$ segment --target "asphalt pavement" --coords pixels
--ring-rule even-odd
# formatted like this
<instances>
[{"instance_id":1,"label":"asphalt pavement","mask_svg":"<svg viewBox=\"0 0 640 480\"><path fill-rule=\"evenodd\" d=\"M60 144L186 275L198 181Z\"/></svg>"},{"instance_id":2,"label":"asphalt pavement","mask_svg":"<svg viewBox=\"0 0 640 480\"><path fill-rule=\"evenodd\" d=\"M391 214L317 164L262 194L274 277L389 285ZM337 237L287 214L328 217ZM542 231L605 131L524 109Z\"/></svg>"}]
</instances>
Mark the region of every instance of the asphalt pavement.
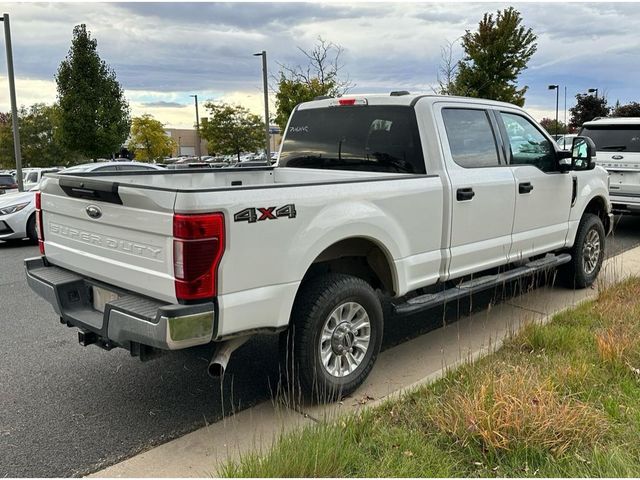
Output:
<instances>
[{"instance_id":1,"label":"asphalt pavement","mask_svg":"<svg viewBox=\"0 0 640 480\"><path fill-rule=\"evenodd\" d=\"M270 397L277 381L277 342L274 336L256 337L234 354L223 384L206 376L206 367L211 355L211 348L200 348L168 354L144 363L122 350L104 351L95 346L85 347L78 346L76 330L61 325L51 307L32 292L26 284L22 263L24 258L38 255L37 248L25 242L0 243L0 402L0 477L48 477L80 476L93 472L186 433L218 421L224 416L251 406ZM384 348L417 336L469 312L483 309L495 296L473 298L473 304L461 303L447 309L435 309L430 314L387 322ZM640 217L616 217L616 230L607 245L607 255L612 255L640 244Z\"/></svg>"}]
</instances>

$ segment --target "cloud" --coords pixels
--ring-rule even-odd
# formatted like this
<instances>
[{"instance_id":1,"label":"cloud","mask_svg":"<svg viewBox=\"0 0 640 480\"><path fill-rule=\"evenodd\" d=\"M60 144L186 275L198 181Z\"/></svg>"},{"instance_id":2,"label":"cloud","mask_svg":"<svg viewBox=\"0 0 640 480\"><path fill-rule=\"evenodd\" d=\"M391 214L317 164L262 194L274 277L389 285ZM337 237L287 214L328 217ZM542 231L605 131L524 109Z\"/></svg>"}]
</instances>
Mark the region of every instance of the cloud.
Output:
<instances>
[{"instance_id":1,"label":"cloud","mask_svg":"<svg viewBox=\"0 0 640 480\"><path fill-rule=\"evenodd\" d=\"M148 108L181 108L185 107L185 105L177 102L159 101L155 101L157 102L152 102L142 103L141 105Z\"/></svg>"},{"instance_id":2,"label":"cloud","mask_svg":"<svg viewBox=\"0 0 640 480\"><path fill-rule=\"evenodd\" d=\"M114 69L136 113L146 109L163 122L191 123L192 93L204 100L230 99L261 113L261 62L251 54L264 49L268 52L270 74L278 72L278 64L305 64L305 58L296 47L310 49L320 36L344 46L344 71L356 85L355 92L383 92L400 89L431 92L430 86L435 84L441 46L460 37L468 29L475 29L484 12L494 12L506 5L495 3L444 3L358 3L354 4L272 3L5 3L2 8L11 14L19 103L27 105L36 101L54 102L55 98L55 72L68 51L74 25L84 22L98 42L98 53ZM640 75L640 11L635 4L599 3L517 3L516 8L522 12L525 26L532 27L538 36L539 48L520 80L521 85L528 85L527 104L541 111L555 111L555 96L545 88L550 83L566 86L570 105L576 93L592 88L607 90L613 102L617 97L623 102L638 100L636 83ZM6 89L0 85L0 111L9 109Z\"/></svg>"}]
</instances>

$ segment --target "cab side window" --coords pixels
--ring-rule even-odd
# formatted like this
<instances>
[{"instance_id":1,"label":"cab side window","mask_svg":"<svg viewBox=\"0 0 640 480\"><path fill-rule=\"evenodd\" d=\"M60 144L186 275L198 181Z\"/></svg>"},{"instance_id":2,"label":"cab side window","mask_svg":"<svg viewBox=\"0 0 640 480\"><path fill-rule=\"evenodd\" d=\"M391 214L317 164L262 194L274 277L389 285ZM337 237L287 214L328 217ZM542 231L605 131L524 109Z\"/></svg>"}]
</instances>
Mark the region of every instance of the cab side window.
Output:
<instances>
[{"instance_id":1,"label":"cab side window","mask_svg":"<svg viewBox=\"0 0 640 480\"><path fill-rule=\"evenodd\" d=\"M547 172L555 170L556 165L555 151L550 141L527 119L519 115L502 112L500 114L506 130L509 142L511 153L511 164L518 165L526 164L534 166L545 172Z\"/></svg>"},{"instance_id":2,"label":"cab side window","mask_svg":"<svg viewBox=\"0 0 640 480\"><path fill-rule=\"evenodd\" d=\"M487 111L478 109L446 108L442 110L443 119L453 160L458 165L465 168L492 167L499 165L498 151L493 130Z\"/></svg>"}]
</instances>

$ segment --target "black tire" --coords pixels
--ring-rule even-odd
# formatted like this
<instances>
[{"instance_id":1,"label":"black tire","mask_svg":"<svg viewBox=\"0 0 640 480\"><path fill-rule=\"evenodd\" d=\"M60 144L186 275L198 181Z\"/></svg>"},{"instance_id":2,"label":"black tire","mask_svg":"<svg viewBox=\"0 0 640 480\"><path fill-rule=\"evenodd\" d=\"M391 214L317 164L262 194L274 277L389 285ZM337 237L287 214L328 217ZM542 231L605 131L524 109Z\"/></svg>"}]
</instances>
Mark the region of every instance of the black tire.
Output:
<instances>
[{"instance_id":1,"label":"black tire","mask_svg":"<svg viewBox=\"0 0 640 480\"><path fill-rule=\"evenodd\" d=\"M26 228L26 232L28 237L32 242L37 243L38 239L38 234L37 234L35 214L32 214L28 220Z\"/></svg>"},{"instance_id":2,"label":"black tire","mask_svg":"<svg viewBox=\"0 0 640 480\"><path fill-rule=\"evenodd\" d=\"M588 287L592 285L596 279L601 268L604 257L605 239L606 235L602 221L598 216L590 213L585 213L582 218L579 225L574 245L569 252L572 258L569 263L561 267L560 272L560 277L562 281L567 287L580 289ZM594 251L589 249L590 239L594 239L596 235L599 247L597 260L591 261L591 267L585 259L587 254Z\"/></svg>"},{"instance_id":3,"label":"black tire","mask_svg":"<svg viewBox=\"0 0 640 480\"><path fill-rule=\"evenodd\" d=\"M380 350L383 332L383 311L378 296L367 282L359 278L343 274L331 273L312 278L304 282L297 295L293 308L290 328L281 335L281 370L285 375L290 393L302 394L306 399L319 402L331 401L351 393L362 384L372 369ZM331 341L322 341L322 331L337 311L340 317L343 311L338 309L346 305L357 305L365 311L369 322L369 343L365 354L355 346L362 330L355 331L349 339L343 343L336 339L337 348L343 348L343 345L352 345L351 350L356 352L349 357L354 360L356 354L361 353L360 363L349 373L343 376L336 376L329 373L330 366L323 365L320 350L329 343L333 358L340 358L339 363L343 365L343 358L333 350L334 339L341 337L336 326ZM364 319L364 315L358 308L358 313ZM348 321L342 321L340 325L345 324L350 325ZM346 356L344 362L348 364Z\"/></svg>"}]
</instances>

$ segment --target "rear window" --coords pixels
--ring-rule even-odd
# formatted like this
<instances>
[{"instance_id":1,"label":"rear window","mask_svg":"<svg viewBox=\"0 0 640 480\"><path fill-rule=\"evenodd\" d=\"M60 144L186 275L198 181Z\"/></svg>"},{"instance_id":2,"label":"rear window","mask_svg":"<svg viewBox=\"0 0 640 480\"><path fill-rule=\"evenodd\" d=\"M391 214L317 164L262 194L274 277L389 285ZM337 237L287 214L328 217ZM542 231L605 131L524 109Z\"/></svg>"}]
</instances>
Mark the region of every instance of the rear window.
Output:
<instances>
[{"instance_id":1,"label":"rear window","mask_svg":"<svg viewBox=\"0 0 640 480\"><path fill-rule=\"evenodd\" d=\"M590 137L594 142L598 151L617 151L640 152L640 125L603 125L601 126L586 126L581 130L580 135Z\"/></svg>"},{"instance_id":2,"label":"rear window","mask_svg":"<svg viewBox=\"0 0 640 480\"><path fill-rule=\"evenodd\" d=\"M12 175L0 175L0 186L14 185L16 183Z\"/></svg>"},{"instance_id":3,"label":"rear window","mask_svg":"<svg viewBox=\"0 0 640 480\"><path fill-rule=\"evenodd\" d=\"M371 171L424 174L425 168L414 109L406 106L339 106L335 107L299 110L295 112L288 127L279 160L279 166L285 167L310 168L361 171Z\"/></svg>"}]
</instances>

